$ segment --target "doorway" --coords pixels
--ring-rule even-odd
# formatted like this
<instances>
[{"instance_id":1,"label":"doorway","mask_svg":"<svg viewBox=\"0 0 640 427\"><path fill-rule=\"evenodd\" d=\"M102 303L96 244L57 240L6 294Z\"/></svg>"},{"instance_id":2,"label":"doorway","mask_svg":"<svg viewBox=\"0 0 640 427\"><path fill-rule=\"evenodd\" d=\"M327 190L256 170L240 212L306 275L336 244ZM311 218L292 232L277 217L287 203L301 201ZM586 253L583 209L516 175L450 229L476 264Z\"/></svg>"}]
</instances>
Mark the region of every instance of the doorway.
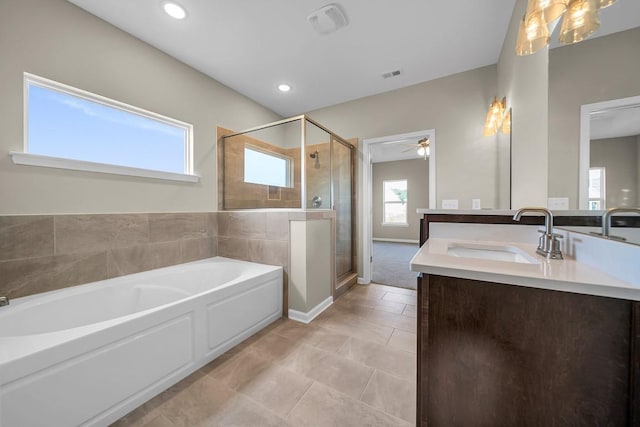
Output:
<instances>
[{"instance_id":1,"label":"doorway","mask_svg":"<svg viewBox=\"0 0 640 427\"><path fill-rule=\"evenodd\" d=\"M410 271L409 261L418 248L419 230L419 219L415 211L418 208L436 208L436 159L435 129L426 130L363 140L363 166L362 171L363 193L363 231L362 235L363 271L358 283L367 284L377 279L396 283L385 283L393 286L410 287L415 288L415 274ZM423 178L410 177L409 169L420 169L422 164ZM419 152L421 142L428 137L428 152L423 151ZM374 167L376 171L374 181Z\"/></svg>"}]
</instances>

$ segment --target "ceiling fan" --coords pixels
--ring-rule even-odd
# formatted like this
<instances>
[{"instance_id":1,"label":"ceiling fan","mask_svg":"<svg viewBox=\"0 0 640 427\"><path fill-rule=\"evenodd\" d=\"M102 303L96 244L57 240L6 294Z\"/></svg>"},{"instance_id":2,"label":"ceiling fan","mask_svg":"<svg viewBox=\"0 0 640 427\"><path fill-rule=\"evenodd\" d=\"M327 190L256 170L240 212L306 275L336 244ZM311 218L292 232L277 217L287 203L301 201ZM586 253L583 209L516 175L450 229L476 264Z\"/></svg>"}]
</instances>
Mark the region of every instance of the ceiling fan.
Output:
<instances>
[{"instance_id":1,"label":"ceiling fan","mask_svg":"<svg viewBox=\"0 0 640 427\"><path fill-rule=\"evenodd\" d=\"M417 143L415 139L408 139L385 142L383 145L394 144L410 147L402 151L403 153L415 150L418 155L422 157L426 160L430 154L430 148L429 146L430 142L428 136L425 137L417 141Z\"/></svg>"},{"instance_id":2,"label":"ceiling fan","mask_svg":"<svg viewBox=\"0 0 640 427\"><path fill-rule=\"evenodd\" d=\"M408 143L410 144L405 143L403 144L411 147L402 152L407 152L412 150L416 150L417 154L422 157L426 160L430 154L430 142L428 137L424 137L415 143Z\"/></svg>"}]
</instances>

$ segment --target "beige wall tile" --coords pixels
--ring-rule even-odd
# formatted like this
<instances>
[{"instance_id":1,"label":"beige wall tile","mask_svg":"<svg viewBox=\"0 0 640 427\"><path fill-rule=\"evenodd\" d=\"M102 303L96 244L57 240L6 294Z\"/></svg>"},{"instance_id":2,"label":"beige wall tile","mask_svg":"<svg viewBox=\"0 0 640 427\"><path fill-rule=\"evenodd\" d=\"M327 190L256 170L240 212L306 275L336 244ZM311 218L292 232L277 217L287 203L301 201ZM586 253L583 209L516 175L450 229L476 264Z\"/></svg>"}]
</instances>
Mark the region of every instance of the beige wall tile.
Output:
<instances>
[{"instance_id":1,"label":"beige wall tile","mask_svg":"<svg viewBox=\"0 0 640 427\"><path fill-rule=\"evenodd\" d=\"M289 216L288 212L268 212L266 215L266 238L270 240L289 240L289 222L288 218Z\"/></svg>"},{"instance_id":2,"label":"beige wall tile","mask_svg":"<svg viewBox=\"0 0 640 427\"><path fill-rule=\"evenodd\" d=\"M248 240L243 238L223 237L218 236L218 249L217 254L219 256L242 260L248 260Z\"/></svg>"},{"instance_id":3,"label":"beige wall tile","mask_svg":"<svg viewBox=\"0 0 640 427\"><path fill-rule=\"evenodd\" d=\"M108 253L108 277L116 277L168 266L180 263L180 242L168 242L164 243L155 243L131 247L110 250Z\"/></svg>"},{"instance_id":4,"label":"beige wall tile","mask_svg":"<svg viewBox=\"0 0 640 427\"><path fill-rule=\"evenodd\" d=\"M262 212L218 212L218 235L226 237L232 237L258 239L264 239L267 237L266 232L266 215Z\"/></svg>"},{"instance_id":5,"label":"beige wall tile","mask_svg":"<svg viewBox=\"0 0 640 427\"><path fill-rule=\"evenodd\" d=\"M107 278L107 256L105 251L79 254L52 256L0 262L0 295L15 298L58 289L105 279Z\"/></svg>"},{"instance_id":6,"label":"beige wall tile","mask_svg":"<svg viewBox=\"0 0 640 427\"><path fill-rule=\"evenodd\" d=\"M148 218L146 214L104 214L102 215L60 215L54 217L56 246L56 254L79 253L90 251L98 251L143 244L149 242L149 235Z\"/></svg>"},{"instance_id":7,"label":"beige wall tile","mask_svg":"<svg viewBox=\"0 0 640 427\"><path fill-rule=\"evenodd\" d=\"M211 233L210 215L207 213L151 213L149 216L149 230L150 242L173 241L183 239L211 237Z\"/></svg>"},{"instance_id":8,"label":"beige wall tile","mask_svg":"<svg viewBox=\"0 0 640 427\"><path fill-rule=\"evenodd\" d=\"M188 262L204 259L216 256L217 250L217 238L213 237L211 238L189 239L181 240L181 262L185 263Z\"/></svg>"},{"instance_id":9,"label":"beige wall tile","mask_svg":"<svg viewBox=\"0 0 640 427\"><path fill-rule=\"evenodd\" d=\"M209 221L208 223L209 229L208 228L209 236L214 237L218 236L218 213L216 212L212 212L208 213Z\"/></svg>"},{"instance_id":10,"label":"beige wall tile","mask_svg":"<svg viewBox=\"0 0 640 427\"><path fill-rule=\"evenodd\" d=\"M253 262L286 267L288 266L289 250L288 243L287 241L265 240L248 240L248 260Z\"/></svg>"},{"instance_id":11,"label":"beige wall tile","mask_svg":"<svg viewBox=\"0 0 640 427\"><path fill-rule=\"evenodd\" d=\"M54 254L53 216L0 216L0 261L32 257L38 257L52 255Z\"/></svg>"}]
</instances>

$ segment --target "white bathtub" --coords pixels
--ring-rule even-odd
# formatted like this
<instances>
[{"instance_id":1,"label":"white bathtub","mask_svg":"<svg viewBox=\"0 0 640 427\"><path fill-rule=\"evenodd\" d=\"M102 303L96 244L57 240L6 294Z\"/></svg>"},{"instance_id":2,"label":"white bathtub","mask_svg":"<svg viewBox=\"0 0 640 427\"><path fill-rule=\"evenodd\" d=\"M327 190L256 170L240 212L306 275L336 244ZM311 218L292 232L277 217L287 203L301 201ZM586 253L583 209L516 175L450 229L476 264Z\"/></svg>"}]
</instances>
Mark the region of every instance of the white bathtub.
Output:
<instances>
[{"instance_id":1,"label":"white bathtub","mask_svg":"<svg viewBox=\"0 0 640 427\"><path fill-rule=\"evenodd\" d=\"M0 308L0 427L104 426L116 420L251 335L279 318L282 312L282 268L217 257L12 300L10 305Z\"/></svg>"}]
</instances>

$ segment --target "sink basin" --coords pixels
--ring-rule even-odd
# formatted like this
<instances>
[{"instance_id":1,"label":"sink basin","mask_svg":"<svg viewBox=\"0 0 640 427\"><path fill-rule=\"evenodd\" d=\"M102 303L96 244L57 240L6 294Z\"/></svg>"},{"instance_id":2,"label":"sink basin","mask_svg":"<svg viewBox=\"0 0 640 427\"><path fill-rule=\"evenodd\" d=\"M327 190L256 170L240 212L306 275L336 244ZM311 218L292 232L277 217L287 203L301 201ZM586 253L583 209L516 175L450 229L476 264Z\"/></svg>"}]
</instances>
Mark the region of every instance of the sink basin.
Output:
<instances>
[{"instance_id":1,"label":"sink basin","mask_svg":"<svg viewBox=\"0 0 640 427\"><path fill-rule=\"evenodd\" d=\"M502 245L462 244L456 243L448 244L447 254L453 256L465 258L479 259L527 264L539 264L539 261L525 253L518 248L512 246Z\"/></svg>"}]
</instances>

